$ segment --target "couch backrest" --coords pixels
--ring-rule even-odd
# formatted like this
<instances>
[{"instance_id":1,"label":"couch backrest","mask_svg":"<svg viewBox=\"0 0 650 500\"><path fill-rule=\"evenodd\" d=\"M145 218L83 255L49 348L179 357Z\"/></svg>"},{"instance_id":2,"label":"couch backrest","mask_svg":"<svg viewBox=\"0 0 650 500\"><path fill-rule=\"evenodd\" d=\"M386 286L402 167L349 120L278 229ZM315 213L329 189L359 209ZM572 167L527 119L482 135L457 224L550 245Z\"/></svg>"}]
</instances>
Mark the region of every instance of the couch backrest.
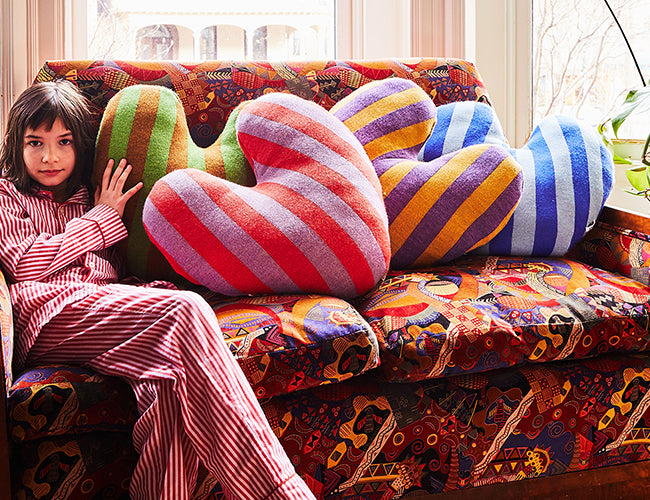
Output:
<instances>
[{"instance_id":1,"label":"couch backrest","mask_svg":"<svg viewBox=\"0 0 650 500\"><path fill-rule=\"evenodd\" d=\"M422 87L437 105L463 100L489 101L486 89L474 65L464 60L444 58L406 58L377 60L330 60L295 62L261 62L210 61L187 64L171 61L151 61L69 60L45 62L35 81L49 81L62 78L75 82L84 94L102 110L113 95L126 86L137 84L161 85L175 90L183 103L192 138L198 146L205 147L213 143L221 132L231 111L242 101L253 99L267 92L289 92L313 101L328 109L341 99L368 82L393 77L399 77L412 80Z\"/></svg>"}]
</instances>

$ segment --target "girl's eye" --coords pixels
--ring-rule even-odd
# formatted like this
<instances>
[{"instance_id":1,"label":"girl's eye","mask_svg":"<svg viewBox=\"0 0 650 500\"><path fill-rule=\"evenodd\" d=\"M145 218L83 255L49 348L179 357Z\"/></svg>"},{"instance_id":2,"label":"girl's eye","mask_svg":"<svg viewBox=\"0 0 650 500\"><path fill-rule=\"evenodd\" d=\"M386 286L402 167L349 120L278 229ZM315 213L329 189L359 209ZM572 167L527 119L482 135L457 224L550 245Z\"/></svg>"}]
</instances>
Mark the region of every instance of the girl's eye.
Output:
<instances>
[{"instance_id":1,"label":"girl's eye","mask_svg":"<svg viewBox=\"0 0 650 500\"><path fill-rule=\"evenodd\" d=\"M37 140L31 140L27 142L27 145L33 147L37 147L41 145L41 142Z\"/></svg>"},{"instance_id":2,"label":"girl's eye","mask_svg":"<svg viewBox=\"0 0 650 500\"><path fill-rule=\"evenodd\" d=\"M68 138L64 139L63 139L60 141L61 145L72 145L73 143L72 139L66 139Z\"/></svg>"}]
</instances>

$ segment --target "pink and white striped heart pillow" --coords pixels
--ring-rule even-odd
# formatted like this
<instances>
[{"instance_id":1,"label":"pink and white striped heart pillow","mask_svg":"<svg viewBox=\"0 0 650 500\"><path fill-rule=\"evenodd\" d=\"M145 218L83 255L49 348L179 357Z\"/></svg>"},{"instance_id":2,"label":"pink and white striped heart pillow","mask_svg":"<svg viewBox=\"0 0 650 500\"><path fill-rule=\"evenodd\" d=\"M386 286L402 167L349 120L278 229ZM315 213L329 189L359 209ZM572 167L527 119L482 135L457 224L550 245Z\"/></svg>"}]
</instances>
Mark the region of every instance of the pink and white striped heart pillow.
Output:
<instances>
[{"instance_id":1,"label":"pink and white striped heart pillow","mask_svg":"<svg viewBox=\"0 0 650 500\"><path fill-rule=\"evenodd\" d=\"M274 93L263 96L247 105L238 116L236 124L239 142L254 171L257 183L254 187L241 186L194 169L177 170L161 178L153 187L144 205L143 222L149 236L178 273L192 281L227 295L309 292L351 297L360 295L371 289L385 274L390 258L387 216L377 175L361 144L343 123L316 104L289 94Z\"/></svg>"}]
</instances>

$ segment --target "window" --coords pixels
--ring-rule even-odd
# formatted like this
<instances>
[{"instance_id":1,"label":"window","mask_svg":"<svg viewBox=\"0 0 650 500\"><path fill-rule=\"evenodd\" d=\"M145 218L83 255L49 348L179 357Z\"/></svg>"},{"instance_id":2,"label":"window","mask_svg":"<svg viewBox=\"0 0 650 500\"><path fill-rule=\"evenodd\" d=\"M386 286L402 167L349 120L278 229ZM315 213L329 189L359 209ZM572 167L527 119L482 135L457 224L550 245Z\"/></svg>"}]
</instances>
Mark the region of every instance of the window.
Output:
<instances>
[{"instance_id":1,"label":"window","mask_svg":"<svg viewBox=\"0 0 650 500\"><path fill-rule=\"evenodd\" d=\"M189 62L204 59L252 59L256 30L265 27L268 37L264 42L257 36L257 52L264 50L267 59L377 58L423 56L473 57L473 52L465 47L465 20L473 10L474 0L242 0L235 2L206 2L202 0L159 0L153 1L135 0L0 0L0 64L2 68L0 123L13 100L32 81L45 60L68 59L135 59L137 50L147 57L165 57L166 43L174 43L175 58ZM155 17L133 8L140 3L159 8ZM254 5L259 10L242 15L244 5ZM107 23L108 17L120 15L117 23ZM477 60L479 67L492 64ZM504 0L480 0L479 4ZM179 12L179 4L185 9Z\"/></svg>"},{"instance_id":2,"label":"window","mask_svg":"<svg viewBox=\"0 0 650 500\"><path fill-rule=\"evenodd\" d=\"M270 2L266 0L240 0L236 2L215 2L208 4L202 1L171 2L167 0L160 0L154 3L148 0L87 0L86 9L87 15L86 32L81 34L87 38L87 58L95 59L179 59L188 61L210 59L248 59L287 60L302 58L335 58L335 0L286 0Z\"/></svg>"},{"instance_id":3,"label":"window","mask_svg":"<svg viewBox=\"0 0 650 500\"><path fill-rule=\"evenodd\" d=\"M533 0L533 120L537 122L549 114L564 114L584 120L594 126L604 121L622 101L629 89L641 87L643 83L616 22L604 1L566 0ZM647 49L650 44L650 0L608 0L624 31L637 58L645 83L650 75L650 53ZM648 133L649 114L635 113L626 120L619 132L619 136L629 138L645 138Z\"/></svg>"}]
</instances>

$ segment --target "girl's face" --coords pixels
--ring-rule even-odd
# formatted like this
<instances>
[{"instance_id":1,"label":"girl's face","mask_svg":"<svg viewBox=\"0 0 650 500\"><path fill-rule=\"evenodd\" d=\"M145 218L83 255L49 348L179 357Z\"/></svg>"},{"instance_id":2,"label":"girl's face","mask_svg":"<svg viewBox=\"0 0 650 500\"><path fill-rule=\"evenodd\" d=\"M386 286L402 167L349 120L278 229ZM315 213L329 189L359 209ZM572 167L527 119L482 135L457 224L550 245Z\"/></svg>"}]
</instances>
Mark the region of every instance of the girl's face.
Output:
<instances>
[{"instance_id":1,"label":"girl's face","mask_svg":"<svg viewBox=\"0 0 650 500\"><path fill-rule=\"evenodd\" d=\"M58 117L54 122L50 130L47 130L45 125L41 125L35 129L27 128L24 135L23 148L23 159L29 176L41 187L53 193L55 201L62 202L66 200L66 189L68 180L74 172L76 160L72 133Z\"/></svg>"}]
</instances>

